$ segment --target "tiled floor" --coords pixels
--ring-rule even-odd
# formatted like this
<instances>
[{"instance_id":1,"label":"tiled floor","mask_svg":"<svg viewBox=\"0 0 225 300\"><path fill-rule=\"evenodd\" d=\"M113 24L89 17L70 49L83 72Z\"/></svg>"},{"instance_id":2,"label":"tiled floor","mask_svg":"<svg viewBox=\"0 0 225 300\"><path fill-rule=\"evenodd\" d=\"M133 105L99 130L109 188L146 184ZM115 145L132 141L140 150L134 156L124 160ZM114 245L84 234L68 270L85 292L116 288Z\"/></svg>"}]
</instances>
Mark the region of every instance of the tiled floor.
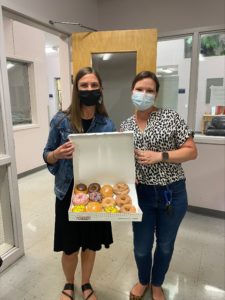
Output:
<instances>
[{"instance_id":1,"label":"tiled floor","mask_svg":"<svg viewBox=\"0 0 225 300\"><path fill-rule=\"evenodd\" d=\"M30 300L34 299L43 300L59 300L61 290L64 284L64 277L61 270L60 255L52 251L53 237L54 209L53 178L47 171L43 170L19 180L19 186L25 250L25 255L15 264L0 274L0 300ZM192 213L187 213L179 232L171 265L164 284L165 292L168 300L225 300L225 220L213 218ZM98 253L92 278L92 282L99 300L124 300L129 299L129 290L137 279L135 264L132 251L132 232L130 223L113 223L114 243L108 251L104 249ZM76 300L82 299L80 291L80 275L79 265L76 280L77 289ZM144 299L152 299L148 292Z\"/></svg>"}]
</instances>

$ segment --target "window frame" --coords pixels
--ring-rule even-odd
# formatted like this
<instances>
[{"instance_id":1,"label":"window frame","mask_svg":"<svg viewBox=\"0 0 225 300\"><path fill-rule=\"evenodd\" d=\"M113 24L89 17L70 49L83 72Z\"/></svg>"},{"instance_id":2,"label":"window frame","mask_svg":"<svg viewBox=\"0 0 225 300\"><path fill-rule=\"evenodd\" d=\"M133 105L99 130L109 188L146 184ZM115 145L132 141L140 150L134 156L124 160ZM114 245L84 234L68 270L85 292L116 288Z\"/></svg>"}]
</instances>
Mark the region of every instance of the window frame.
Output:
<instances>
[{"instance_id":1,"label":"window frame","mask_svg":"<svg viewBox=\"0 0 225 300\"><path fill-rule=\"evenodd\" d=\"M19 63L23 63L27 64L28 70L28 75L29 93L30 97L31 115L31 123L25 123L17 124L13 125L13 130L19 130L36 127L40 127L38 125L37 105L36 93L35 86L35 61L23 58L10 56L6 56L6 60L14 61Z\"/></svg>"},{"instance_id":2,"label":"window frame","mask_svg":"<svg viewBox=\"0 0 225 300\"><path fill-rule=\"evenodd\" d=\"M196 116L197 102L198 86L199 64L199 54L201 42L201 34L211 34L220 32L225 30L225 25L215 25L217 26L203 27L193 28L162 33L158 32L158 41L162 41L174 39L184 37L188 35L192 37L192 48L191 61L190 78L189 91L188 108L187 123L190 128L194 129L196 124ZM201 143L225 144L225 137L219 136L208 136L201 134L195 134L195 140Z\"/></svg>"}]
</instances>

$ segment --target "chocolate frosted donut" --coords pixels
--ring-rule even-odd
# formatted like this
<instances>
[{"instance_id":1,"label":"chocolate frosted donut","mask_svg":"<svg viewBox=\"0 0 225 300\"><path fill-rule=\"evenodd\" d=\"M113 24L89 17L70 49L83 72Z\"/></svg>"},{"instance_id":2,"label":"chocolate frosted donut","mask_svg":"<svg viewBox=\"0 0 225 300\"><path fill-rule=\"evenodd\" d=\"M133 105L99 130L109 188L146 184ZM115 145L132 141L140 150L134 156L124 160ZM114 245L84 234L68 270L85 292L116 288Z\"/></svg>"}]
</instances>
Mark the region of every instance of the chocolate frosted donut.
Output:
<instances>
[{"instance_id":1,"label":"chocolate frosted donut","mask_svg":"<svg viewBox=\"0 0 225 300\"><path fill-rule=\"evenodd\" d=\"M101 186L97 183L91 183L88 187L88 193L99 192L101 188Z\"/></svg>"},{"instance_id":2,"label":"chocolate frosted donut","mask_svg":"<svg viewBox=\"0 0 225 300\"><path fill-rule=\"evenodd\" d=\"M86 195L87 191L87 186L85 184L81 183L79 185L78 183L75 187L74 193L75 192L77 194L81 193L85 193Z\"/></svg>"}]
</instances>

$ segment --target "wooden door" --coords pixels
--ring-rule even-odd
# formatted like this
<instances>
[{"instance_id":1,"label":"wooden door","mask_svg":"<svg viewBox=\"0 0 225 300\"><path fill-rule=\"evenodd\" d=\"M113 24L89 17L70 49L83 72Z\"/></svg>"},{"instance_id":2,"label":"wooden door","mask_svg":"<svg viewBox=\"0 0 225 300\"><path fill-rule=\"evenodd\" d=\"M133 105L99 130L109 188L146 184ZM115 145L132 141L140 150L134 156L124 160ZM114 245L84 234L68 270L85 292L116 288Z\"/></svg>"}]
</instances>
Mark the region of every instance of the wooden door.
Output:
<instances>
[{"instance_id":1,"label":"wooden door","mask_svg":"<svg viewBox=\"0 0 225 300\"><path fill-rule=\"evenodd\" d=\"M73 33L72 38L72 47L73 67L73 71L75 75L80 68L88 66L92 66L92 54L101 53L111 53L136 52L136 74L143 70L149 70L155 72L156 68L156 60L157 38L157 29L142 29L140 30L123 30L109 31L89 32L85 32Z\"/></svg>"}]
</instances>

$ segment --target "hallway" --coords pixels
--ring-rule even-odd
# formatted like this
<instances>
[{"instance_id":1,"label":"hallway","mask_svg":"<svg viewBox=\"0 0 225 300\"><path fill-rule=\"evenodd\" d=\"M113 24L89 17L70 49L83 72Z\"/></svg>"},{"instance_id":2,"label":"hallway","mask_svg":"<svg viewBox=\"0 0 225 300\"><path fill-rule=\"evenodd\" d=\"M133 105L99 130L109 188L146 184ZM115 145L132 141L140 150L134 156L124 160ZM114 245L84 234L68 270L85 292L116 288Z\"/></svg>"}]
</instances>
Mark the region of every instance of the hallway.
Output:
<instances>
[{"instance_id":1,"label":"hallway","mask_svg":"<svg viewBox=\"0 0 225 300\"><path fill-rule=\"evenodd\" d=\"M64 278L60 264L61 254L52 252L53 243L54 209L53 178L46 169L19 179L19 187L25 250L25 255L15 264L0 274L0 300L7 300L59 300L61 290L64 284ZM164 286L166 295L168 300L225 300L225 261L225 220L200 215L188 212L179 231L173 258ZM126 222L113 223L114 243L109 250L104 249L98 253L92 279L92 283L99 300L124 300L129 299L129 290L137 280L136 269L132 249L132 233L131 224ZM82 299L80 288L80 274L79 265L76 280L76 300ZM151 299L148 291L144 299Z\"/></svg>"}]
</instances>

